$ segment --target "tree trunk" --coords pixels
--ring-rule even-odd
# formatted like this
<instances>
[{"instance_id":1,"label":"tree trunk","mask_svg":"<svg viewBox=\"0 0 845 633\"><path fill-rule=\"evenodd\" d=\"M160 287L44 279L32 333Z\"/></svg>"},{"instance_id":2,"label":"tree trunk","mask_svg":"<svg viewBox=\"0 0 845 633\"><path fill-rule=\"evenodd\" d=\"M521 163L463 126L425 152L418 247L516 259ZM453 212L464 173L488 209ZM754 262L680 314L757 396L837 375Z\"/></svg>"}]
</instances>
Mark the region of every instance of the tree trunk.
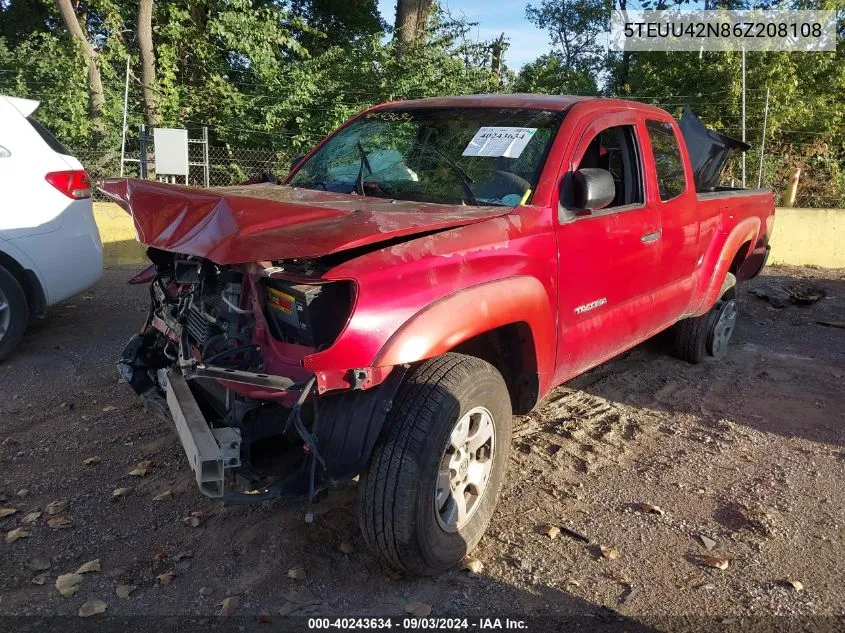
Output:
<instances>
[{"instance_id":1,"label":"tree trunk","mask_svg":"<svg viewBox=\"0 0 845 633\"><path fill-rule=\"evenodd\" d=\"M88 83L91 119L94 131L100 133L105 131L103 116L105 101L101 78L96 58L96 54L80 24L70 0L56 0L56 4L73 42L78 46L86 60L88 68Z\"/></svg>"},{"instance_id":2,"label":"tree trunk","mask_svg":"<svg viewBox=\"0 0 845 633\"><path fill-rule=\"evenodd\" d=\"M617 71L615 94L614 96L624 96L627 92L627 85L629 80L631 61L631 51L623 51L622 55L621 64ZM613 10L627 11L627 0L613 0Z\"/></svg>"},{"instance_id":3,"label":"tree trunk","mask_svg":"<svg viewBox=\"0 0 845 633\"><path fill-rule=\"evenodd\" d=\"M428 21L433 4L433 0L397 0L395 27L395 36L399 44L398 52L401 54L403 48L425 36L427 31Z\"/></svg>"},{"instance_id":4,"label":"tree trunk","mask_svg":"<svg viewBox=\"0 0 845 633\"><path fill-rule=\"evenodd\" d=\"M155 60L151 25L153 0L139 0L137 19L137 35L139 44L141 65L141 80L146 122L148 126L153 127L159 125L155 88L156 75Z\"/></svg>"},{"instance_id":5,"label":"tree trunk","mask_svg":"<svg viewBox=\"0 0 845 633\"><path fill-rule=\"evenodd\" d=\"M504 46L505 35L503 32L498 38L494 40L491 46L491 72L497 77L499 77L501 73L502 57Z\"/></svg>"}]
</instances>

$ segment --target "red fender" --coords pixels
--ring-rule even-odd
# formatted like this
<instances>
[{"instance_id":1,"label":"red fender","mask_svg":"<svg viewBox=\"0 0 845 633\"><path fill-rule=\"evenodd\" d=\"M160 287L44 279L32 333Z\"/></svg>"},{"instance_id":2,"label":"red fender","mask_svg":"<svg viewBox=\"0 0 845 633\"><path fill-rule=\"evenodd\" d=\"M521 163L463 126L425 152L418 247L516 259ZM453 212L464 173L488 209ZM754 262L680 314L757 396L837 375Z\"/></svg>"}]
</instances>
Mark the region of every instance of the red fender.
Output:
<instances>
[{"instance_id":1,"label":"red fender","mask_svg":"<svg viewBox=\"0 0 845 633\"><path fill-rule=\"evenodd\" d=\"M555 321L546 290L538 279L526 276L519 276L479 284L438 300L413 316L391 336L376 356L373 366L393 366L433 358L449 351L462 342L498 327L519 322L527 322L533 337L537 360L540 394L548 389L554 366L555 334Z\"/></svg>"},{"instance_id":2,"label":"red fender","mask_svg":"<svg viewBox=\"0 0 845 633\"><path fill-rule=\"evenodd\" d=\"M761 227L760 217L753 216L740 221L721 242L716 235L706 255L699 270L699 277L695 297L691 305L697 306L692 312L692 316L699 316L709 311L718 299L730 266L742 245L747 242L755 243ZM707 276L707 271L713 272Z\"/></svg>"}]
</instances>

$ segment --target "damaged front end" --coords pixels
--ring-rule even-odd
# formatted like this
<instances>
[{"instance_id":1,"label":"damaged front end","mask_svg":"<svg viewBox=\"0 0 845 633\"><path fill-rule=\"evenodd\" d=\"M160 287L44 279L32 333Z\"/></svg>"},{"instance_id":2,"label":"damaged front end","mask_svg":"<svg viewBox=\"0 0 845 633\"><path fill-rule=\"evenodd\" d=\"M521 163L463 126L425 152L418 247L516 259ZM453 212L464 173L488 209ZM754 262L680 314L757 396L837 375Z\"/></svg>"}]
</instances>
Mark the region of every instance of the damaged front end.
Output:
<instances>
[{"instance_id":1,"label":"damaged front end","mask_svg":"<svg viewBox=\"0 0 845 633\"><path fill-rule=\"evenodd\" d=\"M148 411L173 422L202 494L236 503L249 503L285 496L315 496L327 487L354 478L365 466L404 371L402 367L379 370L365 368L316 373L303 367L305 358L332 345L346 325L355 303L355 283L349 280L329 281L321 278L319 268L307 262L283 262L222 266L200 257L184 256L152 248L147 251L155 266L150 285L150 309L143 329L128 342L118 363L122 377L143 399Z\"/></svg>"}]
</instances>

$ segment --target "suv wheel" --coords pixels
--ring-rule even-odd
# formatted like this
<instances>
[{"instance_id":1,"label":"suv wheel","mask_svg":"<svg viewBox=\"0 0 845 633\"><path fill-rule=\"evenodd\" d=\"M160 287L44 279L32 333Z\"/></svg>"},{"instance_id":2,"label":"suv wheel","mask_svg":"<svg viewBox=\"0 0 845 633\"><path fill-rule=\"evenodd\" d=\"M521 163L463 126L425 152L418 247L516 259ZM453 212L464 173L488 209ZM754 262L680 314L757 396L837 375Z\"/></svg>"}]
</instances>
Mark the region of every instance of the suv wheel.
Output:
<instances>
[{"instance_id":1,"label":"suv wheel","mask_svg":"<svg viewBox=\"0 0 845 633\"><path fill-rule=\"evenodd\" d=\"M409 374L397 395L367 470L362 476L360 488L360 524L367 544L390 565L406 572L425 575L436 574L456 565L475 547L489 524L504 480L511 442L511 402L504 380L495 368L483 360L455 353L449 353L420 365Z\"/></svg>"},{"instance_id":2,"label":"suv wheel","mask_svg":"<svg viewBox=\"0 0 845 633\"><path fill-rule=\"evenodd\" d=\"M14 276L6 268L0 267L0 361L10 354L22 338L27 323L28 305L24 292Z\"/></svg>"},{"instance_id":3,"label":"suv wheel","mask_svg":"<svg viewBox=\"0 0 845 633\"><path fill-rule=\"evenodd\" d=\"M674 328L674 350L678 357L691 363L700 363L709 355L719 360L726 355L730 339L733 333L738 315L736 295L736 277L729 272L722 289L721 297L710 311L702 315L681 320Z\"/></svg>"}]
</instances>

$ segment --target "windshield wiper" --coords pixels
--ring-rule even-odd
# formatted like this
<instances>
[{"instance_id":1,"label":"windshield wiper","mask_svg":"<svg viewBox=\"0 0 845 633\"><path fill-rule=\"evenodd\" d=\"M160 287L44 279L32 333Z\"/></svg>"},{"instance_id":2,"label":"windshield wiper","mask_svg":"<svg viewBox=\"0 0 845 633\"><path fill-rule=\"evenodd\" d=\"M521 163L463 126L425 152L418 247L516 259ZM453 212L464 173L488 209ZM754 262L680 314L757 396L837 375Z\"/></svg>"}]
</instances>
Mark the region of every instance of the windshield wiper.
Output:
<instances>
[{"instance_id":1,"label":"windshield wiper","mask_svg":"<svg viewBox=\"0 0 845 633\"><path fill-rule=\"evenodd\" d=\"M364 148L359 138L356 143L358 149L360 153L361 159L358 173L356 181L356 192L362 196L366 196L364 189L364 170L365 166L371 175L373 171L368 159L366 150Z\"/></svg>"},{"instance_id":2,"label":"windshield wiper","mask_svg":"<svg viewBox=\"0 0 845 633\"><path fill-rule=\"evenodd\" d=\"M423 149L429 149L444 161L450 167L451 167L458 177L465 192L471 204L478 206L480 205L472 189L471 184L474 180L470 178L459 164L451 159L433 145L426 145Z\"/></svg>"}]
</instances>

